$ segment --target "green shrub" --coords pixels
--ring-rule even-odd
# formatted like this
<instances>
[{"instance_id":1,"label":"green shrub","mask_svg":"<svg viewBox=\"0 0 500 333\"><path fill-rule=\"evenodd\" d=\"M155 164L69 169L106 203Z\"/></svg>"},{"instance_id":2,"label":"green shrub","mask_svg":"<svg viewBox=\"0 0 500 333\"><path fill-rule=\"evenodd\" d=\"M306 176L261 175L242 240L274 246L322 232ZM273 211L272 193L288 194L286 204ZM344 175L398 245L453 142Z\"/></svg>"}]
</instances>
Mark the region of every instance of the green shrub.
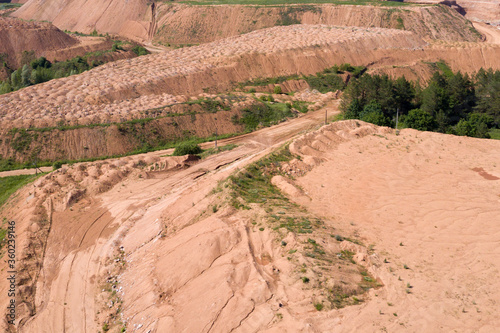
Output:
<instances>
[{"instance_id":1,"label":"green shrub","mask_svg":"<svg viewBox=\"0 0 500 333\"><path fill-rule=\"evenodd\" d=\"M282 90L281 86L277 85L279 86L275 86L273 91L275 95L276 94L282 94Z\"/></svg>"},{"instance_id":2,"label":"green shrub","mask_svg":"<svg viewBox=\"0 0 500 333\"><path fill-rule=\"evenodd\" d=\"M348 63L344 63L340 65L339 69L342 71L353 72L355 68Z\"/></svg>"},{"instance_id":3,"label":"green shrub","mask_svg":"<svg viewBox=\"0 0 500 333\"><path fill-rule=\"evenodd\" d=\"M175 156L181 156L189 154L193 154L192 155L201 153L203 151L202 150L198 144L194 142L188 141L184 141L186 142L182 142L176 146L176 147L173 154Z\"/></svg>"},{"instance_id":4,"label":"green shrub","mask_svg":"<svg viewBox=\"0 0 500 333\"><path fill-rule=\"evenodd\" d=\"M341 77L336 74L331 73L327 74L322 74L320 73L315 76L309 76L305 78L311 89L315 89L322 93L326 93L330 91L343 90L345 85Z\"/></svg>"},{"instance_id":5,"label":"green shrub","mask_svg":"<svg viewBox=\"0 0 500 333\"><path fill-rule=\"evenodd\" d=\"M150 53L142 46L138 45L136 45L130 50L133 52L138 56L146 55Z\"/></svg>"},{"instance_id":6,"label":"green shrub","mask_svg":"<svg viewBox=\"0 0 500 333\"><path fill-rule=\"evenodd\" d=\"M61 161L57 161L53 163L53 170L56 170L61 168L63 164Z\"/></svg>"}]
</instances>

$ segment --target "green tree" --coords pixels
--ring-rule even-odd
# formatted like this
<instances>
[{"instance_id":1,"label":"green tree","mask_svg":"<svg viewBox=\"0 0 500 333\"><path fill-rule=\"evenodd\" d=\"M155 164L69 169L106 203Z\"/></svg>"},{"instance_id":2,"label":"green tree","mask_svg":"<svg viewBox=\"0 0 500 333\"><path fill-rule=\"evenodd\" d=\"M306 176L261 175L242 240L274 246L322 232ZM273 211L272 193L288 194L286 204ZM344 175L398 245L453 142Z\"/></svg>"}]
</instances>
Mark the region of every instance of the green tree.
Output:
<instances>
[{"instance_id":1,"label":"green tree","mask_svg":"<svg viewBox=\"0 0 500 333\"><path fill-rule=\"evenodd\" d=\"M455 127L455 132L457 135L464 136L473 136L473 132L474 133L472 125L465 119L461 119L457 124Z\"/></svg>"},{"instance_id":2,"label":"green tree","mask_svg":"<svg viewBox=\"0 0 500 333\"><path fill-rule=\"evenodd\" d=\"M360 114L363 109L360 101L357 98L352 101L348 107L344 112L344 119L358 119Z\"/></svg>"},{"instance_id":3,"label":"green tree","mask_svg":"<svg viewBox=\"0 0 500 333\"><path fill-rule=\"evenodd\" d=\"M386 116L384 114L380 105L373 101L371 103L367 104L359 114L359 119L376 125L383 126L392 126L391 120Z\"/></svg>"},{"instance_id":4,"label":"green tree","mask_svg":"<svg viewBox=\"0 0 500 333\"><path fill-rule=\"evenodd\" d=\"M419 130L424 131L431 131L436 128L436 122L434 118L430 114L425 111L421 109L413 109L408 112L404 119L404 123L406 127L408 127Z\"/></svg>"}]
</instances>

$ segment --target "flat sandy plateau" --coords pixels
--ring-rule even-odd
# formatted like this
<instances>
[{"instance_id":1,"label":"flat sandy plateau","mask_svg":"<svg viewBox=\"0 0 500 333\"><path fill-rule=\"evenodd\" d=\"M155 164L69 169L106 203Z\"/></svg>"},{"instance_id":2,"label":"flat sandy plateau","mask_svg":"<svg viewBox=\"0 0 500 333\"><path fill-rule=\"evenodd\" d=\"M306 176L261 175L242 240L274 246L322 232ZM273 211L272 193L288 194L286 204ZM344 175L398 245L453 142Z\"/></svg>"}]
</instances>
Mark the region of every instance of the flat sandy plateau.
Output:
<instances>
[{"instance_id":1,"label":"flat sandy plateau","mask_svg":"<svg viewBox=\"0 0 500 333\"><path fill-rule=\"evenodd\" d=\"M497 310L500 300L498 275L500 267L500 145L498 141L466 138L412 130L402 130L398 137L393 133L362 136L364 129L359 131L360 139L351 135L338 144L335 134L337 123L295 143L298 150L322 157L324 162L296 181L308 196L297 201L316 213L336 220L341 228L351 228L357 232L365 244L373 244L377 259L373 268L385 285L370 301L363 305L342 310L339 323L334 331L351 331L366 332L379 330L417 332L495 332L500 322L500 316ZM331 327L326 322L319 331L330 331ZM321 153L310 148L316 147Z\"/></svg>"}]
</instances>

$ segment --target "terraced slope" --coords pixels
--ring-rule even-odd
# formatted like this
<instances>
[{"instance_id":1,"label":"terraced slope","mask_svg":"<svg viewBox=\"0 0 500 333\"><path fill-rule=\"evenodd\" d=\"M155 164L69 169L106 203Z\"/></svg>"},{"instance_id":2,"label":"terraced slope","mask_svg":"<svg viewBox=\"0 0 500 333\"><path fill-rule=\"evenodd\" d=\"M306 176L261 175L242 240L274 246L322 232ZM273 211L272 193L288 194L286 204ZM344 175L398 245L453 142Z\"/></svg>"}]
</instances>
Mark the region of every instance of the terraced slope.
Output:
<instances>
[{"instance_id":1,"label":"terraced slope","mask_svg":"<svg viewBox=\"0 0 500 333\"><path fill-rule=\"evenodd\" d=\"M61 120L69 124L99 123L133 118L140 115L141 111L174 103L180 99L177 95L187 95L201 93L207 88L224 89L230 87L232 82L238 82L253 78L301 73L311 74L338 63L346 62L361 63L381 58L394 50L411 50L423 48L427 44L411 32L373 28L354 28L305 25L296 25L285 27L276 27L253 32L248 34L190 48L177 49L172 51L104 65L80 75L59 79L0 96L0 123L3 128L16 127L41 127L52 126Z\"/></svg>"}]
</instances>

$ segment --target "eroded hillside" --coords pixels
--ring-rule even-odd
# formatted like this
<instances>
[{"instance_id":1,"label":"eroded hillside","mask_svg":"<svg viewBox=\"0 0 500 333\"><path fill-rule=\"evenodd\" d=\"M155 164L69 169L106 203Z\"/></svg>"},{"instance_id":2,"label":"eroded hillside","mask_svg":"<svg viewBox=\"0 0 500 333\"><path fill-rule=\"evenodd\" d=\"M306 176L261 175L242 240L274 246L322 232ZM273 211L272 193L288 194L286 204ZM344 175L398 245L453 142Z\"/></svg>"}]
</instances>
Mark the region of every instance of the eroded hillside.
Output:
<instances>
[{"instance_id":1,"label":"eroded hillside","mask_svg":"<svg viewBox=\"0 0 500 333\"><path fill-rule=\"evenodd\" d=\"M18 221L19 256L27 264L22 271L33 278L25 280L22 294L25 304L19 325L19 332L90 331L105 329L144 332L185 331L234 331L297 332L371 330L411 329L448 330L463 328L492 330L500 320L491 305L499 296L491 277L498 268L496 246L499 182L500 174L494 157L500 152L499 142L406 130L399 132L353 120L331 124L294 140L287 149L281 145L298 130L305 120L300 119L241 138L239 147L197 163L154 154L72 166L46 176L18 194L1 213ZM45 255L40 257L33 240L46 239ZM51 230L49 235L42 233L48 222ZM168 165L163 171L158 171L157 164ZM322 110L316 112L321 120Z\"/></svg>"}]
</instances>

